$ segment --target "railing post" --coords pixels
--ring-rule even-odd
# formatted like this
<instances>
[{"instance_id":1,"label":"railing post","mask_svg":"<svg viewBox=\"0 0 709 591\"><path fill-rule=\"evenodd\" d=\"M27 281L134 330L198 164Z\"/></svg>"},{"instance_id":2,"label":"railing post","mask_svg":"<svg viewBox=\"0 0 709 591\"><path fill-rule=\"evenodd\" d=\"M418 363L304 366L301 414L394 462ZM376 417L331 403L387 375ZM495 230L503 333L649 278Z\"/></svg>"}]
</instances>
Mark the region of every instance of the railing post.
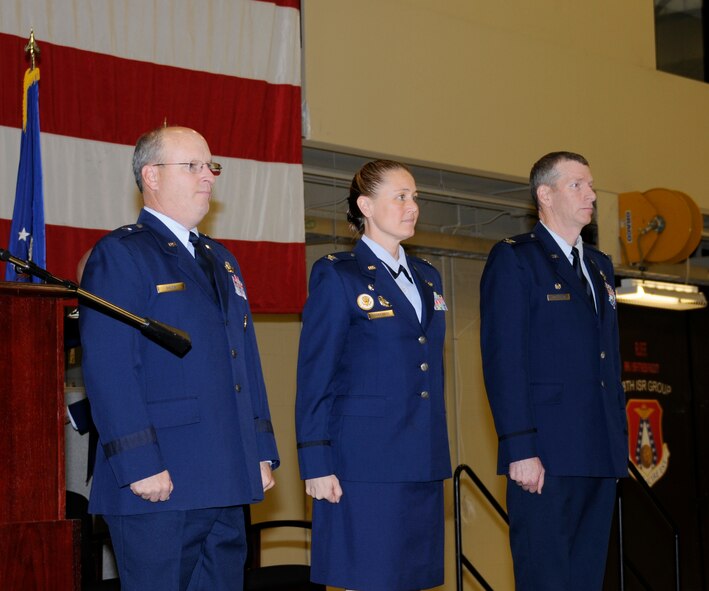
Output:
<instances>
[{"instance_id":1,"label":"railing post","mask_svg":"<svg viewBox=\"0 0 709 591\"><path fill-rule=\"evenodd\" d=\"M462 464L456 468L454 475L454 510L455 532L456 554L456 579L457 591L463 591L463 563L485 591L493 591L492 587L489 585L482 575L464 555L462 547L462 521L460 503L460 476L463 471L469 476L474 484L487 500L494 510L498 513L505 523L509 525L509 520L507 514L501 506L469 466Z\"/></svg>"},{"instance_id":2,"label":"railing post","mask_svg":"<svg viewBox=\"0 0 709 591\"><path fill-rule=\"evenodd\" d=\"M625 587L624 582L624 571L625 567L624 548L623 523L622 489L620 482L617 486L617 504L618 526L619 563L619 577L620 591L624 591Z\"/></svg>"},{"instance_id":3,"label":"railing post","mask_svg":"<svg viewBox=\"0 0 709 591\"><path fill-rule=\"evenodd\" d=\"M463 572L461 552L462 553L462 531L460 500L460 479L461 465L456 470L454 476L454 514L455 536L456 577L456 587L457 591L463 591L463 585L462 570Z\"/></svg>"}]
</instances>

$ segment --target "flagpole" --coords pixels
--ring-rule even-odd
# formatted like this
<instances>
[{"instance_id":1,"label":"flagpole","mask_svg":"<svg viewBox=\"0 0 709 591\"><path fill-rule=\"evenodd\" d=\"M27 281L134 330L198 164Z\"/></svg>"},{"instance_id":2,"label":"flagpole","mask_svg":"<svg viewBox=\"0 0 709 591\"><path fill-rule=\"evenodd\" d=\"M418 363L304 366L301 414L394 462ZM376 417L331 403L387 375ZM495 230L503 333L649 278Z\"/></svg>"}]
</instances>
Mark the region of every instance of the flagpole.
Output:
<instances>
[{"instance_id":1,"label":"flagpole","mask_svg":"<svg viewBox=\"0 0 709 591\"><path fill-rule=\"evenodd\" d=\"M25 51L30 63L23 80L22 117L20 152L13 213L8 244L8 248L15 256L35 262L41 267L46 266L46 238L44 214L43 182L41 160L39 107L39 89L40 69L38 65L40 51L32 28ZM22 273L17 273L13 265L5 265L5 281L25 281L42 282L38 278Z\"/></svg>"},{"instance_id":2,"label":"flagpole","mask_svg":"<svg viewBox=\"0 0 709 591\"><path fill-rule=\"evenodd\" d=\"M24 49L25 53L29 54L30 60L30 70L32 71L35 69L36 61L39 57L40 53L40 48L36 42L33 29L31 29L30 36L27 44Z\"/></svg>"}]
</instances>

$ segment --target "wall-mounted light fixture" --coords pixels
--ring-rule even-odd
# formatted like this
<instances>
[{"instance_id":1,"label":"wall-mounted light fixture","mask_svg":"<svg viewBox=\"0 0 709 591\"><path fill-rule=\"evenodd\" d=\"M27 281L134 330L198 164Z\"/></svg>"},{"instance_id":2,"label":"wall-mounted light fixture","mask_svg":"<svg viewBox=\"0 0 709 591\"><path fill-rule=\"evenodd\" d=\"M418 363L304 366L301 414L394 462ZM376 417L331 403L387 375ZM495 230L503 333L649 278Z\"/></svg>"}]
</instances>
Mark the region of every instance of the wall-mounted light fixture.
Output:
<instances>
[{"instance_id":1,"label":"wall-mounted light fixture","mask_svg":"<svg viewBox=\"0 0 709 591\"><path fill-rule=\"evenodd\" d=\"M707 306L707 301L704 295L696 286L690 285L639 279L623 278L621 282L621 286L616 289L616 297L619 302L637 305L674 310L686 310L699 309Z\"/></svg>"}]
</instances>

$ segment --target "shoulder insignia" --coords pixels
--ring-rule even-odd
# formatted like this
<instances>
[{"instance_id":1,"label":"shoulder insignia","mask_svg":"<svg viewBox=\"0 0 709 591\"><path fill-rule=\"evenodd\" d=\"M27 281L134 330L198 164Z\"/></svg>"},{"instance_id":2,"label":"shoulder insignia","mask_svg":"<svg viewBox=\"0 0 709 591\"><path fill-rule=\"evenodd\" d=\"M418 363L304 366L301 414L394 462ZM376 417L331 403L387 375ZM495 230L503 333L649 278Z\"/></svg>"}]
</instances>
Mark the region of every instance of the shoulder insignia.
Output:
<instances>
[{"instance_id":1,"label":"shoulder insignia","mask_svg":"<svg viewBox=\"0 0 709 591\"><path fill-rule=\"evenodd\" d=\"M602 251L595 246L593 245L584 243L584 249L587 249L596 253L610 260L611 260L611 256L606 253Z\"/></svg>"},{"instance_id":2,"label":"shoulder insignia","mask_svg":"<svg viewBox=\"0 0 709 591\"><path fill-rule=\"evenodd\" d=\"M536 235L533 233L526 233L502 239L501 242L510 245L515 246L536 241Z\"/></svg>"},{"instance_id":3,"label":"shoulder insignia","mask_svg":"<svg viewBox=\"0 0 709 591\"><path fill-rule=\"evenodd\" d=\"M322 257L322 258L332 262L340 262L346 260L350 260L354 257L354 253L349 251L341 251L339 252L331 253Z\"/></svg>"},{"instance_id":4,"label":"shoulder insignia","mask_svg":"<svg viewBox=\"0 0 709 591\"><path fill-rule=\"evenodd\" d=\"M144 227L143 224L129 224L120 227L109 233L119 238L121 238L144 231Z\"/></svg>"},{"instance_id":5,"label":"shoulder insignia","mask_svg":"<svg viewBox=\"0 0 709 591\"><path fill-rule=\"evenodd\" d=\"M424 258L416 256L408 255L407 254L408 259L415 263L418 262L426 263L425 264L435 269L434 265L428 260Z\"/></svg>"}]
</instances>

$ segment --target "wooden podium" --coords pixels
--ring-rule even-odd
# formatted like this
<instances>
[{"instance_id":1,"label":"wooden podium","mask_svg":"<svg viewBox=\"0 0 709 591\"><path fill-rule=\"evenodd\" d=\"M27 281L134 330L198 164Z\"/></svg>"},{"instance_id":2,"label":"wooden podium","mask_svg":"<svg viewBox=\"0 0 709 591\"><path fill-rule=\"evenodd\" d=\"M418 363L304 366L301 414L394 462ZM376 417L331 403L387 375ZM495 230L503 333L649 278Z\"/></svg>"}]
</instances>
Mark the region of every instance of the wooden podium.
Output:
<instances>
[{"instance_id":1,"label":"wooden podium","mask_svg":"<svg viewBox=\"0 0 709 591\"><path fill-rule=\"evenodd\" d=\"M78 522L65 520L64 405L64 363L63 324L64 300L77 297L74 293L61 287L32 284L0 282L0 589L29 591L36 590L80 590L80 555Z\"/></svg>"}]
</instances>

